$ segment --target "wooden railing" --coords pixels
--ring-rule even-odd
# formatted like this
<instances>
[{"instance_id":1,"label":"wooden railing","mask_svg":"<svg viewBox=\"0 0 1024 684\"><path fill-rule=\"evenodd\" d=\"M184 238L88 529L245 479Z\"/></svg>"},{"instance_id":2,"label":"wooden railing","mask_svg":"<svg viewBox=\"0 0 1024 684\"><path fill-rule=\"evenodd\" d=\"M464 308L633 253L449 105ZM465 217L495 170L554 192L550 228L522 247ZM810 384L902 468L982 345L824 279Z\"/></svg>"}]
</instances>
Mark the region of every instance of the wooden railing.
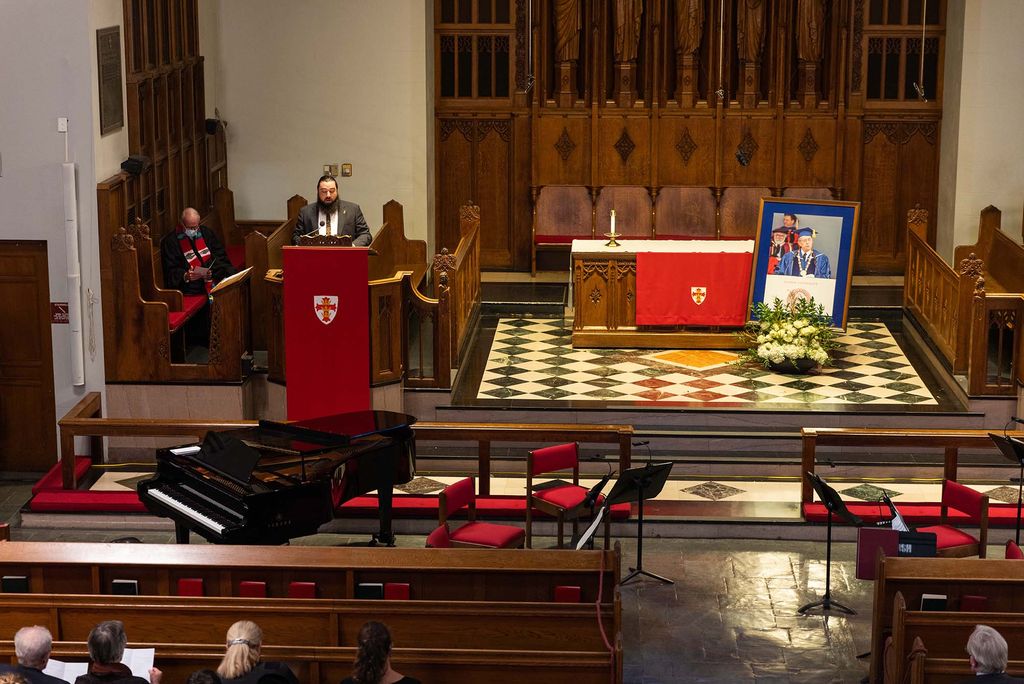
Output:
<instances>
[{"instance_id":1,"label":"wooden railing","mask_svg":"<svg viewBox=\"0 0 1024 684\"><path fill-rule=\"evenodd\" d=\"M1024 338L1018 331L1024 319L1024 247L1000 230L1001 213L991 205L981 212L978 241L972 245L958 246L954 251L956 268L950 267L926 241L928 213L917 208L908 212L907 263L904 284L904 309L926 335L953 373L967 375L968 392L973 396L1015 396L1018 384L1024 382L1024 371L1021 367Z\"/></svg>"},{"instance_id":2,"label":"wooden railing","mask_svg":"<svg viewBox=\"0 0 1024 684\"><path fill-rule=\"evenodd\" d=\"M815 471L818 447L827 446L862 448L924 448L944 450L943 479L957 480L958 456L960 449L996 449L987 430L888 429L837 428L802 428L802 446L801 474ZM813 490L807 477L801 477L801 503L810 503L813 499ZM1007 432L1009 436L1024 438L1024 432Z\"/></svg>"},{"instance_id":3,"label":"wooden railing","mask_svg":"<svg viewBox=\"0 0 1024 684\"><path fill-rule=\"evenodd\" d=\"M974 257L961 263L959 270L954 269L927 243L927 211L918 209L908 212L908 230L907 261L904 282L904 305L948 362L954 373L965 373L968 367L970 343L970 324L975 281L981 274L981 263Z\"/></svg>"},{"instance_id":4,"label":"wooden railing","mask_svg":"<svg viewBox=\"0 0 1024 684\"><path fill-rule=\"evenodd\" d=\"M436 299L422 295L408 280L403 287L406 323L404 341L405 376L406 386L416 388L450 388L452 369L457 367L468 344L480 311L480 222L479 207L464 204L460 209L460 242L454 254L448 253L446 249L434 257L432 270Z\"/></svg>"},{"instance_id":5,"label":"wooden railing","mask_svg":"<svg viewBox=\"0 0 1024 684\"><path fill-rule=\"evenodd\" d=\"M480 495L488 495L491 469L491 446L497 442L527 443L540 446L546 443L575 441L617 446L619 472L629 468L631 461L631 443L634 433L632 426L626 425L457 423L419 422L413 427L418 441L475 442L478 455L478 478ZM255 421L198 421L192 420L103 418L101 394L92 391L84 397L59 421L62 480L65 489L74 489L76 485L74 462L76 437L91 437L90 454L94 461L101 457L103 452L101 437L124 436L188 436L200 439L210 430L226 430L257 425Z\"/></svg>"}]
</instances>

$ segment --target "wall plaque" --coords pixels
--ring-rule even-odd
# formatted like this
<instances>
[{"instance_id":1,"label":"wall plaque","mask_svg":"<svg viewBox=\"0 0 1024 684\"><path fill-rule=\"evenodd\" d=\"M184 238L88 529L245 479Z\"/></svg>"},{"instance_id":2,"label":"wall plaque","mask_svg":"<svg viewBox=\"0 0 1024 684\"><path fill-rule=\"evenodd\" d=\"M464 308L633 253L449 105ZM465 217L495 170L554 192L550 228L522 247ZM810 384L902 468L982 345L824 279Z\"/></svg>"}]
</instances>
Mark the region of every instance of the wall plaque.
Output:
<instances>
[{"instance_id":1,"label":"wall plaque","mask_svg":"<svg viewBox=\"0 0 1024 684\"><path fill-rule=\"evenodd\" d=\"M121 67L120 26L113 26L97 30L97 49L100 129L101 135L121 129L124 125L123 102L123 89Z\"/></svg>"}]
</instances>

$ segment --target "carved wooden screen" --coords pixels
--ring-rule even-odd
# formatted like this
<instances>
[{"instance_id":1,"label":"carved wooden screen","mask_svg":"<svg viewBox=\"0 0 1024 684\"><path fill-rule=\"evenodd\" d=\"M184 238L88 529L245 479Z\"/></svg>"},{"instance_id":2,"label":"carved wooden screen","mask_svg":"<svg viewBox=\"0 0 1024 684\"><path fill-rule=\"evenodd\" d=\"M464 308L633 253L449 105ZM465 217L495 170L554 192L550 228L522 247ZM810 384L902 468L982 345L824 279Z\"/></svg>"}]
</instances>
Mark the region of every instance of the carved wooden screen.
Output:
<instances>
[{"instance_id":1,"label":"carved wooden screen","mask_svg":"<svg viewBox=\"0 0 1024 684\"><path fill-rule=\"evenodd\" d=\"M480 22L479 5L494 6L499 0L435 2L438 244L453 245L456 210L461 201L472 198L481 205L484 265L523 268L529 263L532 205L546 185L578 186L598 197L605 186L645 187L655 208L662 187L709 188L715 209L688 216L678 227L657 219L658 234L753 235L759 196L824 196L863 202L855 272L900 273L904 268L905 231L901 217L914 205L936 209L946 0L677 0L512 0L508 25ZM498 32L509 36L512 88L508 98L482 95L480 38ZM496 173L483 190L494 194L507 183L507 198L493 207L480 197L482 172ZM508 133L508 145L497 145L496 129ZM706 216L711 225L693 225L694 216ZM549 233L556 227L538 226L538 232ZM507 247L508 259L494 258Z\"/></svg>"},{"instance_id":2,"label":"carved wooden screen","mask_svg":"<svg viewBox=\"0 0 1024 684\"><path fill-rule=\"evenodd\" d=\"M203 213L210 207L213 190L227 183L223 147L223 131L219 130L211 139L220 141L213 156L208 153L208 139L205 123L204 64L198 48L197 0L124 0L126 69L128 115L129 153L147 156L152 165L127 184L127 223L138 216L148 221L155 241L175 225L182 209L191 205ZM211 156L218 164L216 176L210 178Z\"/></svg>"}]
</instances>

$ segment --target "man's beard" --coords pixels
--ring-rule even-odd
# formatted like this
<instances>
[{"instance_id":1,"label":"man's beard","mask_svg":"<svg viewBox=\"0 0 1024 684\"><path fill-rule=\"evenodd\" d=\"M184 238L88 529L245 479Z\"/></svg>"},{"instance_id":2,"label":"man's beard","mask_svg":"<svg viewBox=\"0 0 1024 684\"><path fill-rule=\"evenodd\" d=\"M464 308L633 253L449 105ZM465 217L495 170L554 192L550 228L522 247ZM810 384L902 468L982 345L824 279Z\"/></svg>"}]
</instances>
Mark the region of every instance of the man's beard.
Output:
<instances>
[{"instance_id":1,"label":"man's beard","mask_svg":"<svg viewBox=\"0 0 1024 684\"><path fill-rule=\"evenodd\" d=\"M339 201L337 197L333 202L327 203L323 202L322 200L318 200L318 205L320 210L325 213L332 213L337 210Z\"/></svg>"}]
</instances>

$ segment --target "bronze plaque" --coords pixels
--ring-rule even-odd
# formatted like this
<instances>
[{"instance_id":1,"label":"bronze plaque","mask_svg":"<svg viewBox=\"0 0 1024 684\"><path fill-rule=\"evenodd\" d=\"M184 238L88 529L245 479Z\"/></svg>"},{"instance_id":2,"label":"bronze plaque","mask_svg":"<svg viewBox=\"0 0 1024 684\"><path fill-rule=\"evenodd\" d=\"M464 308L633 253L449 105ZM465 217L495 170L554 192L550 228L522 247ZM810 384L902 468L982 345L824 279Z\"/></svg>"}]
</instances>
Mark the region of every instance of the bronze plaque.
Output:
<instances>
[{"instance_id":1,"label":"bronze plaque","mask_svg":"<svg viewBox=\"0 0 1024 684\"><path fill-rule=\"evenodd\" d=\"M123 128L124 124L121 65L120 26L97 29L97 48L100 126L101 135Z\"/></svg>"}]
</instances>

